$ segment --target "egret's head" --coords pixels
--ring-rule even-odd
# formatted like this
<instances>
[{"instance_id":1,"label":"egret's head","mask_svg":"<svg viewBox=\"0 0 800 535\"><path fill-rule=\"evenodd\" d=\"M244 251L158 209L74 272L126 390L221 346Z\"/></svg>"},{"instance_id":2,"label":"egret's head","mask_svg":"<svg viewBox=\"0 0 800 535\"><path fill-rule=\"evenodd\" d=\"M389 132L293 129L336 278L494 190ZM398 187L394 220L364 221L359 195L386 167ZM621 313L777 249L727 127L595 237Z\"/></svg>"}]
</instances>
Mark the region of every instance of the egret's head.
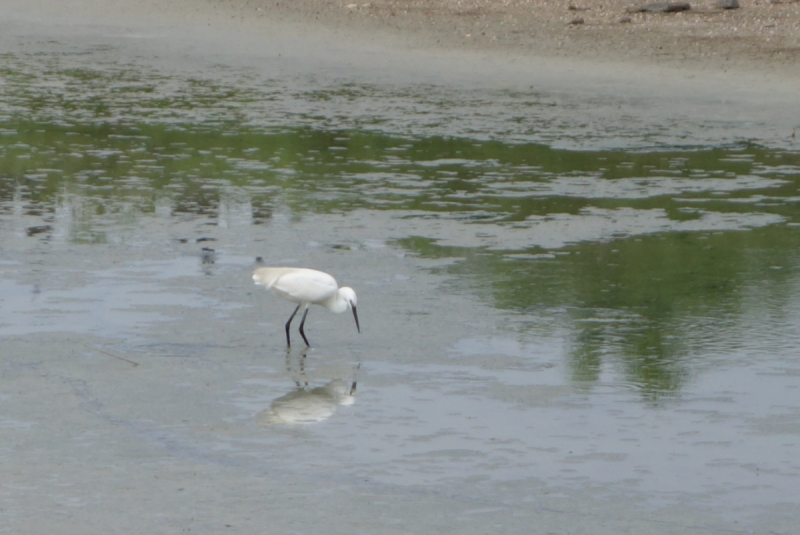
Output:
<instances>
[{"instance_id":1,"label":"egret's head","mask_svg":"<svg viewBox=\"0 0 800 535\"><path fill-rule=\"evenodd\" d=\"M357 299L355 291L349 287L341 287L338 291L339 296L346 301L348 307L352 309L358 332L360 333L360 327L356 309Z\"/></svg>"},{"instance_id":2,"label":"egret's head","mask_svg":"<svg viewBox=\"0 0 800 535\"><path fill-rule=\"evenodd\" d=\"M350 308L355 308L357 301L357 297L355 292L352 288L348 287L341 287L338 291L340 296L345 300Z\"/></svg>"}]
</instances>

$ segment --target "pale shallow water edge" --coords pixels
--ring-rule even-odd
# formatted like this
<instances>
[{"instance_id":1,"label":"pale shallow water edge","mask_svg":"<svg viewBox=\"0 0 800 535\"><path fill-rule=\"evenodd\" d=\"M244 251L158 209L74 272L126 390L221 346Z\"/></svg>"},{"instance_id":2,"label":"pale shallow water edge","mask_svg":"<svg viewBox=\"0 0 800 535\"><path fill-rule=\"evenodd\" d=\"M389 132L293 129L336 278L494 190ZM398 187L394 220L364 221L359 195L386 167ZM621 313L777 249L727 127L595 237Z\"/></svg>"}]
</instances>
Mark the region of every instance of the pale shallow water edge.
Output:
<instances>
[{"instance_id":1,"label":"pale shallow water edge","mask_svg":"<svg viewBox=\"0 0 800 535\"><path fill-rule=\"evenodd\" d=\"M293 120L329 127L368 128L375 123L381 131L409 135L412 123L420 135L449 135L545 143L555 147L591 149L712 145L753 141L777 148L797 147L791 134L800 124L791 111L796 103L797 76L784 68L783 75L653 67L631 64L542 58L487 52L479 54L449 50L413 50L390 37L359 36L296 23L226 18L223 10L209 10L205 4L183 15L166 7L131 11L103 2L79 3L69 10L50 2L16 5L12 0L2 37L4 50L17 54L51 54L50 63L85 65L85 54L91 54L99 76L97 91L112 77L125 78L127 66L138 58L147 58L146 70L127 74L146 78L156 94L173 90L163 76L183 73L213 86L238 87L251 98L246 113L260 115L266 105L272 114L291 113ZM515 112L502 112L511 104ZM380 103L371 97L380 93ZM315 94L304 94L313 86Z\"/></svg>"}]
</instances>

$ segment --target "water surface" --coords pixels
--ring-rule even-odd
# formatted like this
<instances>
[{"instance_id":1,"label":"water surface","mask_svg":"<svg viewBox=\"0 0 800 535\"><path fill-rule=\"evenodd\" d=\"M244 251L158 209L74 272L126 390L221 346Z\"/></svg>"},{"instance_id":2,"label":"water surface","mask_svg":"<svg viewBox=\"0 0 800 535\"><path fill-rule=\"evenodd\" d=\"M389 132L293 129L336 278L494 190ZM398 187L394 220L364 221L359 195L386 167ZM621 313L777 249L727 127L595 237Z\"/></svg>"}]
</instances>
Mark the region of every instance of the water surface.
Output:
<instances>
[{"instance_id":1,"label":"water surface","mask_svg":"<svg viewBox=\"0 0 800 535\"><path fill-rule=\"evenodd\" d=\"M76 518L90 518L125 477L138 494L151 492L151 485L132 476L140 467L218 506L195 517L167 495L154 522L173 527L217 526L221 509L258 508L264 491L280 501L284 522L315 503L324 519L345 508L353 519L406 529L470 532L492 525L504 531L587 529L599 517L610 534L626 526L657 533L783 530L795 520L800 467L796 454L800 429L798 279L800 154L734 135L712 143L715 132L737 130L739 124L640 124L622 114L604 126L587 126L575 110L593 104L530 91L467 89L420 84L384 86L348 80L330 83L230 71L228 83L202 73L165 75L140 61L109 63L105 49L86 48L78 54L5 55L0 90L0 333L6 344L0 427L7 443L23 441L45 453L44 469L22 469L5 490L14 523L31 520L25 500L74 507ZM357 290L364 331L360 337L348 318L312 310L307 328L314 349L285 351L282 326L292 307L251 286L249 274L259 256L267 263L323 268ZM325 496L353 492L394 505L378 511ZM48 493L48 469L80 489ZM7 449L0 456L8 466L32 461L25 449ZM52 468L50 458L67 458L81 468Z\"/></svg>"}]
</instances>

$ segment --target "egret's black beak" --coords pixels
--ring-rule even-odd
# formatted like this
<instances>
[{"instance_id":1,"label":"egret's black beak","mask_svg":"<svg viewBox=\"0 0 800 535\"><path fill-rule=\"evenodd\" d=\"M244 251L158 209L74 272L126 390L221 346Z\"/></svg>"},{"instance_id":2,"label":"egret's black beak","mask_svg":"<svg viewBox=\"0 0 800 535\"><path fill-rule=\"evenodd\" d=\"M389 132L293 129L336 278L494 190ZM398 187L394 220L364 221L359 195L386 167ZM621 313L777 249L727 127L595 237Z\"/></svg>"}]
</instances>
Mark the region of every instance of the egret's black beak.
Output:
<instances>
[{"instance_id":1,"label":"egret's black beak","mask_svg":"<svg viewBox=\"0 0 800 535\"><path fill-rule=\"evenodd\" d=\"M351 304L351 306L353 313L354 317L357 327L358 332L360 333L360 329L358 317L356 309L356 306Z\"/></svg>"}]
</instances>

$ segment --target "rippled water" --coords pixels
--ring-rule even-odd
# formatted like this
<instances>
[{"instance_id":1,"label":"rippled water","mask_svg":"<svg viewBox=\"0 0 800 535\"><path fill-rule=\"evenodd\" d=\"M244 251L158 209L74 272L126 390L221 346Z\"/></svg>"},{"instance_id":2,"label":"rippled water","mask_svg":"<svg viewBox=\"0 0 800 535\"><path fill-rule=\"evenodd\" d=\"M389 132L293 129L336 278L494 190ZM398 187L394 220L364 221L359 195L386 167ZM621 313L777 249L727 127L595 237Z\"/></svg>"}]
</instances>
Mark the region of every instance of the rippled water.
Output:
<instances>
[{"instance_id":1,"label":"rippled water","mask_svg":"<svg viewBox=\"0 0 800 535\"><path fill-rule=\"evenodd\" d=\"M361 480L417 492L445 493L501 511L543 498L541 488L564 493L593 490L661 507L688 502L722 522L771 514L770 523L793 516L780 510L800 491L797 451L800 329L798 282L800 153L745 142L670 144L670 125L657 134L622 118L603 129L585 129L556 95L417 86L307 85L243 75L228 85L216 79L149 72L140 65L89 64L80 57L5 55L0 92L0 334L21 354L27 337L65 332L79 341L63 355L4 354L3 366L22 377L32 368L81 382L77 397L132 436L194 463L250 470L280 465L285 477L323 477L323 486L348 487ZM365 333L360 337L346 320L314 309L309 318L310 339L320 344L307 355L283 352L281 328L291 308L251 288L248 275L258 255L269 263L314 264L357 288ZM97 367L101 357L123 355L146 370L121 382ZM8 416L3 431L26 433L25 415ZM294 450L314 458L313 467L291 455ZM639 142L660 134L658 143ZM102 60L102 50L85 52Z\"/></svg>"}]
</instances>

